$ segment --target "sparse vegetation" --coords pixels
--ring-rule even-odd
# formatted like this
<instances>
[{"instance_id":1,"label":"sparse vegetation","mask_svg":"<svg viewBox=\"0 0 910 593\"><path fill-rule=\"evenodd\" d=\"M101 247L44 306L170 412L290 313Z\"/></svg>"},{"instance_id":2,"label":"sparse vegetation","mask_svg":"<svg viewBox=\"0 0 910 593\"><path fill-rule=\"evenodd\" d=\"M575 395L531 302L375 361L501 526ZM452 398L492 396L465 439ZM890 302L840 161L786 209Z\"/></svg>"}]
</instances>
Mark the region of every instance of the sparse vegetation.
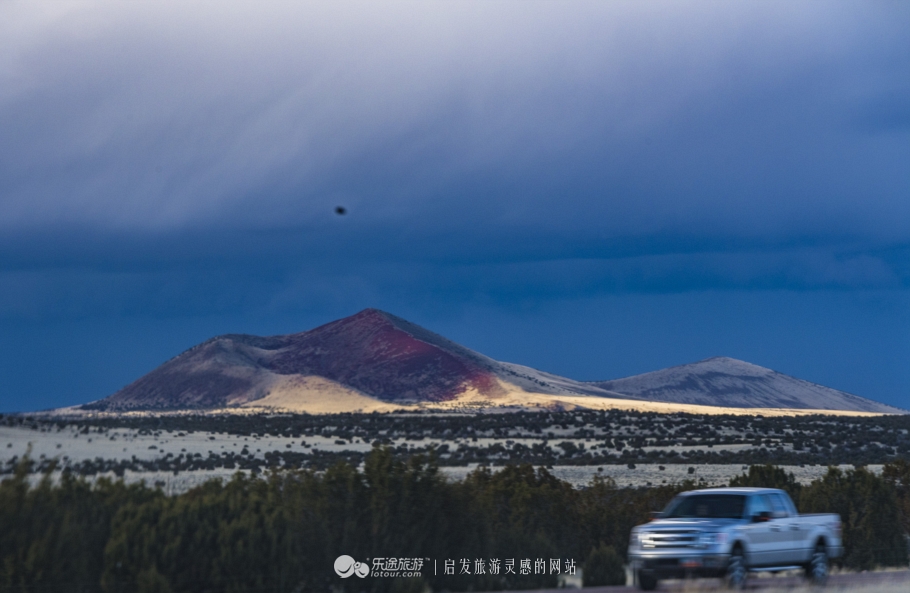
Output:
<instances>
[{"instance_id":1,"label":"sparse vegetation","mask_svg":"<svg viewBox=\"0 0 910 593\"><path fill-rule=\"evenodd\" d=\"M489 590L555 587L554 574L435 574L427 569L422 579L402 581L391 579L340 580L332 570L334 559L344 553L360 559L394 556L457 561L464 559L568 559L591 570L586 583L619 583L629 531L681 491L696 486L692 481L659 487L618 488L612 480L598 477L580 490L531 465L509 465L497 471L481 467L459 482L443 479L433 456L417 455L403 461L390 447L375 447L360 470L343 461L323 471L305 470L273 471L259 479L238 475L226 483L216 479L176 497L155 489L102 479L93 484L67 473L56 485L47 477L34 487L29 486L27 460L20 462L13 476L0 483L0 591L263 591L396 590L401 587L440 590ZM840 512L845 522L846 566L853 568L907 565L907 551L898 510L907 507L906 464L888 465L881 478L862 469L845 472L832 468L825 477L800 490L796 501L801 510ZM792 486L790 478L775 467L752 468L743 479L753 486Z\"/></svg>"},{"instance_id":2,"label":"sparse vegetation","mask_svg":"<svg viewBox=\"0 0 910 593\"><path fill-rule=\"evenodd\" d=\"M208 432L253 438L284 437L302 440L318 436L342 446L358 442L392 446L394 455L403 460L415 454L435 452L440 465L456 466L477 463L492 465L527 463L536 465L683 464L801 465L880 464L910 458L910 416L849 417L821 416L783 417L721 416L647 413L615 410L467 415L413 414L343 414L328 416L290 415L181 415L71 419L42 419L25 416L4 416L0 423L43 431L57 430L75 423L82 434L110 440L110 430L128 428L150 435ZM109 471L121 476L125 470L177 472L221 468L261 472L273 468L302 468L325 469L340 461L358 465L366 455L364 448L321 450L307 446L295 448L284 446L260 455L245 455L230 451L212 451L201 457L181 455L151 459L113 460L97 459L66 462L70 470L86 476ZM36 460L32 471L43 471L52 460ZM19 459L9 459L0 472L10 473Z\"/></svg>"}]
</instances>

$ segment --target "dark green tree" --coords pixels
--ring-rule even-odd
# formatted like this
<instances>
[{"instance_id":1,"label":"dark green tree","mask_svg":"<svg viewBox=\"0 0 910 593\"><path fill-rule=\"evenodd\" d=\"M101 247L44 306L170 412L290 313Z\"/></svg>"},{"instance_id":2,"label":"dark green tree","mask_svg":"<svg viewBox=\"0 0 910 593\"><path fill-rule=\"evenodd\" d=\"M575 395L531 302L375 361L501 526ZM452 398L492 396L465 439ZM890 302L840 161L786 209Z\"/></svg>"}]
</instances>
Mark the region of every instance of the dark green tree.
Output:
<instances>
[{"instance_id":1,"label":"dark green tree","mask_svg":"<svg viewBox=\"0 0 910 593\"><path fill-rule=\"evenodd\" d=\"M776 488L784 490L789 494L794 503L798 504L801 486L792 472L787 474L783 469L770 464L763 465L751 465L746 474L732 478L728 484L732 487L753 487Z\"/></svg>"},{"instance_id":2,"label":"dark green tree","mask_svg":"<svg viewBox=\"0 0 910 593\"><path fill-rule=\"evenodd\" d=\"M800 506L803 513L838 513L843 523L843 538L845 549L843 563L849 568L867 570L879 566L905 566L908 562L907 544L901 524L895 490L887 481L862 467L845 471L831 467L824 477L803 488L800 497Z\"/></svg>"}]
</instances>

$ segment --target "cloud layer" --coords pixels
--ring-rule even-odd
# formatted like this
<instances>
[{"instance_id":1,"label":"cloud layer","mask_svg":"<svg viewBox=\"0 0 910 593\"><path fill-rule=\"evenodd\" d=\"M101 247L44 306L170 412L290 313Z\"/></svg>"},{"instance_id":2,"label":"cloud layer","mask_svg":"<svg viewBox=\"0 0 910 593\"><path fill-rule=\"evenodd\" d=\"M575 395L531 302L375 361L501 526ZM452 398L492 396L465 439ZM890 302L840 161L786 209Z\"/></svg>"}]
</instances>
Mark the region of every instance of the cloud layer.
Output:
<instances>
[{"instance_id":1,"label":"cloud layer","mask_svg":"<svg viewBox=\"0 0 910 593\"><path fill-rule=\"evenodd\" d=\"M908 9L899 3L843 3L833 6L780 3L740 6L717 3L395 3L272 4L267 8L227 2L144 6L121 2L60 4L52 14L29 3L5 3L0 125L4 135L2 223L7 228L81 224L101 229L160 230L192 226L253 227L318 224L327 206L344 200L377 226L421 220L446 227L536 225L624 234L660 233L667 230L784 235L837 231L851 234L900 235L907 219L905 164L910 117Z\"/></svg>"},{"instance_id":2,"label":"cloud layer","mask_svg":"<svg viewBox=\"0 0 910 593\"><path fill-rule=\"evenodd\" d=\"M672 295L698 291L906 291L910 278L910 10L905 2L763 3L691 2L324 2L302 3L59 1L50 5L11 0L0 8L0 320L25 324L131 315L167 319L220 315L239 320L305 312L321 315L389 303L417 311L529 306L630 294Z\"/></svg>"}]
</instances>

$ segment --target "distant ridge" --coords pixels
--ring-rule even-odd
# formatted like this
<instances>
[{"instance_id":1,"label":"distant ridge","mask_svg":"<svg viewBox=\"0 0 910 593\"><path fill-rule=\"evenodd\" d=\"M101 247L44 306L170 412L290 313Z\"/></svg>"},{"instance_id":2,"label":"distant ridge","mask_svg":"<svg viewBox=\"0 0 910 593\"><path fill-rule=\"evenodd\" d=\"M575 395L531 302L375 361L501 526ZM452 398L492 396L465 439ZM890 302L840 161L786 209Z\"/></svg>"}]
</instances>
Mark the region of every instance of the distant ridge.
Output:
<instances>
[{"instance_id":1,"label":"distant ridge","mask_svg":"<svg viewBox=\"0 0 910 593\"><path fill-rule=\"evenodd\" d=\"M687 404L749 408L783 408L831 410L848 410L881 413L908 413L904 410L793 377L750 363L727 357L715 357L704 360L616 380L593 382L593 385L639 399Z\"/></svg>"},{"instance_id":2,"label":"distant ridge","mask_svg":"<svg viewBox=\"0 0 910 593\"><path fill-rule=\"evenodd\" d=\"M83 411L117 412L262 408L316 413L408 409L534 409L611 408L712 413L690 408L693 404L721 409L752 408L839 410L851 412L905 413L899 409L729 358L717 358L613 381L581 382L518 365L496 361L394 315L375 309L366 309L356 314L300 333L266 337L232 334L215 337L187 350L107 398L79 407Z\"/></svg>"}]
</instances>

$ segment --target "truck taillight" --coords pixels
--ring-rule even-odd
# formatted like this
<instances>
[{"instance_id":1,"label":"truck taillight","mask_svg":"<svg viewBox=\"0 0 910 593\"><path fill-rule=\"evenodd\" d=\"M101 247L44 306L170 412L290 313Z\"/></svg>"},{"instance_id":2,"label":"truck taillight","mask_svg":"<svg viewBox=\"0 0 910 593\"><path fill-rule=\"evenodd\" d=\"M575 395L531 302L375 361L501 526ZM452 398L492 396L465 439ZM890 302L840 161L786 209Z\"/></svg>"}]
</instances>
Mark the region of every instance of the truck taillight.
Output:
<instances>
[{"instance_id":1,"label":"truck taillight","mask_svg":"<svg viewBox=\"0 0 910 593\"><path fill-rule=\"evenodd\" d=\"M836 521L834 525L834 530L836 533L838 538L842 538L842 524L840 521Z\"/></svg>"}]
</instances>

